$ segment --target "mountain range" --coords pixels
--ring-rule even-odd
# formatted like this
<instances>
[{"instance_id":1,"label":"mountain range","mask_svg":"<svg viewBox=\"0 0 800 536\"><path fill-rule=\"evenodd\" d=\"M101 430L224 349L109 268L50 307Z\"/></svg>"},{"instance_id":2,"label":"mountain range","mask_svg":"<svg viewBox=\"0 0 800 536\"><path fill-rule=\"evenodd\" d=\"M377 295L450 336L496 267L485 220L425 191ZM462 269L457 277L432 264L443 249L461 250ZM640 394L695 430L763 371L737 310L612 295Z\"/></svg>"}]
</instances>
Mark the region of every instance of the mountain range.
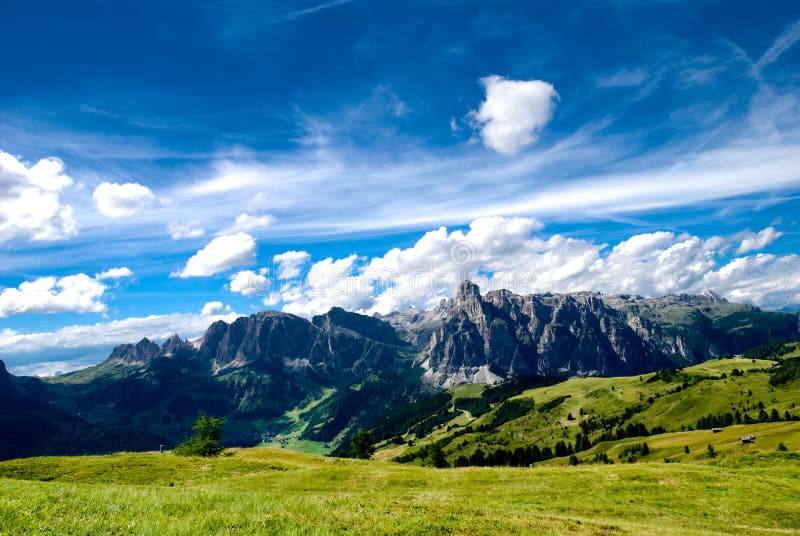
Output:
<instances>
[{"instance_id":1,"label":"mountain range","mask_svg":"<svg viewBox=\"0 0 800 536\"><path fill-rule=\"evenodd\" d=\"M552 381L578 376L620 376L695 364L711 358L737 354L758 345L799 340L797 314L763 311L750 305L731 303L712 293L645 298L638 296L589 293L518 295L503 289L482 294L476 285L465 280L453 297L426 311L412 308L382 316L368 316L335 308L310 320L283 312L269 311L211 325L202 338L190 342L175 334L160 345L147 339L119 346L99 365L53 378L13 377L0 360L0 457L148 449L174 445L186 435L199 411L227 418L226 442L236 445L252 445L281 434L336 445L360 427L371 426L389 414L441 390L465 383L496 384L513 378L544 377Z\"/></svg>"}]
</instances>

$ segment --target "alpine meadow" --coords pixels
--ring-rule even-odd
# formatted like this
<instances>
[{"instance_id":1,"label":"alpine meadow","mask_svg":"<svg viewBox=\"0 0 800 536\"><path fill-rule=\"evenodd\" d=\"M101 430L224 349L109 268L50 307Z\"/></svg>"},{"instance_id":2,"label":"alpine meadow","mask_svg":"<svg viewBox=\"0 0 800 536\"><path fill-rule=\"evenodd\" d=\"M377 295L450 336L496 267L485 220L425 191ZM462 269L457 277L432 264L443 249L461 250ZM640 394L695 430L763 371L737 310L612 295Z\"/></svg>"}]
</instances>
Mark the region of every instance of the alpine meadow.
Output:
<instances>
[{"instance_id":1,"label":"alpine meadow","mask_svg":"<svg viewBox=\"0 0 800 536\"><path fill-rule=\"evenodd\" d=\"M73 2L7 2L2 11L3 82L0 86L0 535L329 535L800 534L800 57L800 3L776 1L582 0L567 4L516 1L248 0Z\"/></svg>"}]
</instances>

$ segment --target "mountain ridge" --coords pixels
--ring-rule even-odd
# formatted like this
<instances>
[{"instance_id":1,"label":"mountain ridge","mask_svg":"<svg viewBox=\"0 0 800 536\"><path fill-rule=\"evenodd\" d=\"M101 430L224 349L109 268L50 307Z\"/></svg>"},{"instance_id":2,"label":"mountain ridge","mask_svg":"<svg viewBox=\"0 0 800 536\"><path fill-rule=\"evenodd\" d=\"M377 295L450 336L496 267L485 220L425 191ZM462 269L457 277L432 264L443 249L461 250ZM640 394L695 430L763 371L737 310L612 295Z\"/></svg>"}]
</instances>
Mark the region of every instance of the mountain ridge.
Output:
<instances>
[{"instance_id":1,"label":"mountain ridge","mask_svg":"<svg viewBox=\"0 0 800 536\"><path fill-rule=\"evenodd\" d=\"M210 325L201 339L190 342L174 334L160 345L145 338L134 344L118 345L100 365L49 379L19 378L0 372L0 385L21 386L8 406L35 407L103 429L119 429L138 438L159 437L168 445L182 439L199 411L228 418L228 442L244 446L258 443L262 437L290 434L308 440L341 445L356 429L366 427L384 415L435 392L463 383L496 383L517 377L551 377L628 375L693 364L709 358L733 354L758 345L798 339L798 316L785 313L773 313L707 296L674 295L656 298L590 293L518 295L503 289L481 294L477 285L465 280L454 297L427 311L409 309L387 315L369 316L336 308L310 319L279 311L264 311L229 322L218 321ZM39 442L35 453L59 448ZM94 447L82 443L74 448L89 451Z\"/></svg>"}]
</instances>

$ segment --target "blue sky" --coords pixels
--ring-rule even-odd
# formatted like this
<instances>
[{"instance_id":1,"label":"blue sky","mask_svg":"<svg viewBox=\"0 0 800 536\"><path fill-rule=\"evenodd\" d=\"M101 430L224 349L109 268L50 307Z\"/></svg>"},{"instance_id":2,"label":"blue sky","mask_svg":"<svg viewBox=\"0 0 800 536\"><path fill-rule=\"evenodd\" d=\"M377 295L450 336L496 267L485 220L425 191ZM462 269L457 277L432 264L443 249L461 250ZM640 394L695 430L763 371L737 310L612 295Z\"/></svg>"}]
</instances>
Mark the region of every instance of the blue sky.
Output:
<instances>
[{"instance_id":1,"label":"blue sky","mask_svg":"<svg viewBox=\"0 0 800 536\"><path fill-rule=\"evenodd\" d=\"M114 344L173 332L195 338L210 321L273 307L309 317L336 305L368 313L427 306L450 294L460 278L474 278L485 290L504 287L520 292L596 290L650 295L707 290L769 309L800 309L800 69L800 5L794 2L589 1L562 6L541 2L396 2L315 0L304 2L25 2L4 6L0 95L0 357L17 373L49 373L99 361Z\"/></svg>"}]
</instances>

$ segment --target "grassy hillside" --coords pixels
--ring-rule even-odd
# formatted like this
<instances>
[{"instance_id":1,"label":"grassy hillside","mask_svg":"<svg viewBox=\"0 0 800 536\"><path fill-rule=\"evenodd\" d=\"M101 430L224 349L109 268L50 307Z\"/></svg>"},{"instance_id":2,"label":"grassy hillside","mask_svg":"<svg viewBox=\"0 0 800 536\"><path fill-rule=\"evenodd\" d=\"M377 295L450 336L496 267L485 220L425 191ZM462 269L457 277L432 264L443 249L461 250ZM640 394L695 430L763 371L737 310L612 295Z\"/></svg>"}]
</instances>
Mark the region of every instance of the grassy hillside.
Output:
<instances>
[{"instance_id":1,"label":"grassy hillside","mask_svg":"<svg viewBox=\"0 0 800 536\"><path fill-rule=\"evenodd\" d=\"M691 463L649 463L568 467L435 469L382 462L324 458L270 448L235 450L233 456L209 460L176 457L169 453L122 454L107 456L14 460L0 463L0 534L140 534L144 535L217 534L553 534L785 534L800 530L800 458L793 454L753 455L735 462Z\"/></svg>"},{"instance_id":2,"label":"grassy hillside","mask_svg":"<svg viewBox=\"0 0 800 536\"><path fill-rule=\"evenodd\" d=\"M542 458L565 458L574 452L581 462L591 461L603 453L619 462L619 452L627 446L648 441L647 460L693 459L711 443L722 456L774 451L779 443L800 447L800 381L792 364L800 352L795 343L782 349L786 381L776 384L775 361L740 357L714 360L683 369L631 377L609 378L574 378L564 382L525 390L509 390L507 385L491 387L470 385L454 388L434 412L424 415L405 430L379 443L375 458L427 465L434 449L441 449L448 464L476 465L473 457L497 452L509 456L518 449L532 448L551 454ZM739 446L739 435L757 435L755 444ZM505 460L502 456L486 465L521 464ZM724 433L714 434L710 428L724 426ZM382 428L376 428L376 437L385 438ZM522 456L523 464L528 465L528 459ZM690 454L683 452L688 445Z\"/></svg>"}]
</instances>

